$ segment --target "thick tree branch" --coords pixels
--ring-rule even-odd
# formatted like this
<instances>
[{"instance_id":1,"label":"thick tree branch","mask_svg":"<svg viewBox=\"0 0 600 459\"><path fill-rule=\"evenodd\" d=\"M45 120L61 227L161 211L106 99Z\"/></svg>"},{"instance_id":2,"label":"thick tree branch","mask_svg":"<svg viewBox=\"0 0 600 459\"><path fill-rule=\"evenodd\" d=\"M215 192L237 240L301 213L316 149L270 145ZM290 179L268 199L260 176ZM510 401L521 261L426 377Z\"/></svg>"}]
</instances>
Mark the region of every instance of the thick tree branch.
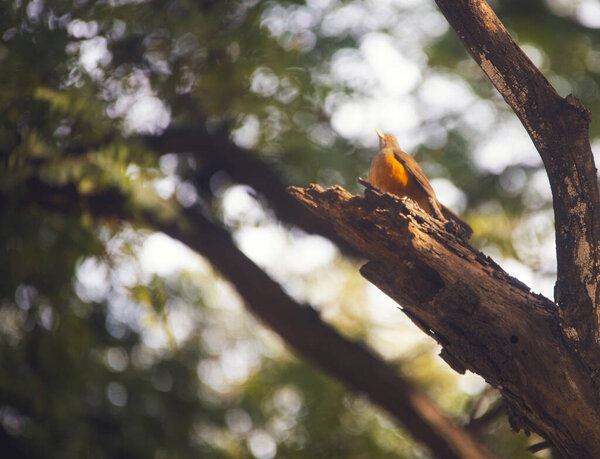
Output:
<instances>
[{"instance_id":1,"label":"thick tree branch","mask_svg":"<svg viewBox=\"0 0 600 459\"><path fill-rule=\"evenodd\" d=\"M590 114L574 96L560 97L546 79L517 45L485 0L435 0L440 9L456 32L466 48L522 122L542 157L552 188L556 225L557 267L558 275L555 296L566 325L565 334L584 354L590 366L600 371L600 357L597 347L600 340L599 328L600 264L600 201L594 162L589 141Z\"/></svg>"},{"instance_id":2,"label":"thick tree branch","mask_svg":"<svg viewBox=\"0 0 600 459\"><path fill-rule=\"evenodd\" d=\"M432 401L388 364L366 348L343 337L321 320L314 308L298 304L284 292L282 288L248 258L235 246L229 233L215 225L197 209L179 209L179 219L175 221L158 216L154 210L144 211L142 217L145 224L184 243L208 259L218 271L234 285L251 311L285 340L293 349L331 375L354 389L363 393L398 420L413 437L431 449L435 455L445 458L488 458L492 456L463 429L441 412ZM35 206L46 212L50 211L77 215L86 211L98 218L126 221L138 221L140 212L131 211L124 196L115 188L98 194L80 195L75 186L53 187L36 180L30 180L16 199L13 194L0 194L0 205L20 205Z\"/></svg>"},{"instance_id":3,"label":"thick tree branch","mask_svg":"<svg viewBox=\"0 0 600 459\"><path fill-rule=\"evenodd\" d=\"M552 442L567 457L600 457L600 398L589 369L582 365L564 338L557 306L541 295L532 294L527 286L507 274L488 257L472 248L466 241L448 232L443 223L429 216L410 200L402 200L371 187L367 188L365 197L353 196L339 186L325 190L315 184L306 189L290 188L291 193L307 206L332 223L338 232L371 260L361 270L362 274L401 305L413 321L443 346L442 356L456 371L463 372L467 369L479 374L500 391L506 400L513 427L535 431Z\"/></svg>"},{"instance_id":4,"label":"thick tree branch","mask_svg":"<svg viewBox=\"0 0 600 459\"><path fill-rule=\"evenodd\" d=\"M144 138L145 143L160 154L188 152L193 153L200 162L212 161L217 168L221 168L227 172L234 181L248 185L262 195L276 215L282 222L296 226L309 233L323 236L331 240L345 253L352 256L359 256L346 242L335 233L329 224L308 211L286 192L286 187L279 176L264 162L259 159L257 155L233 143L224 132L209 132L202 122L187 128L170 128L159 136L149 136Z\"/></svg>"}]
</instances>

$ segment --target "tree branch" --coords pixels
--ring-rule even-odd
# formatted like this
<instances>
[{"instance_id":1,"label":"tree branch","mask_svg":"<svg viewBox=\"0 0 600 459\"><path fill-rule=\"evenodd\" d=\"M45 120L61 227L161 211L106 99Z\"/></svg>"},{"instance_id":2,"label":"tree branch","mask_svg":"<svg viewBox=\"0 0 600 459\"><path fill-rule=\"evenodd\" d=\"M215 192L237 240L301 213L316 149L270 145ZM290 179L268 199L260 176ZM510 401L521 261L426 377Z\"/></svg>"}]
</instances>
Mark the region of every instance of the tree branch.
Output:
<instances>
[{"instance_id":1,"label":"tree branch","mask_svg":"<svg viewBox=\"0 0 600 459\"><path fill-rule=\"evenodd\" d=\"M197 209L178 208L179 219L174 221L158 216L154 209L142 211L143 221L153 229L164 233L184 243L209 260L215 268L233 284L243 298L248 309L277 333L297 352L343 383L364 394L398 420L413 437L431 449L436 456L447 458L491 458L491 454L468 433L449 418L424 394L408 381L399 375L397 371L362 345L352 342L338 334L333 328L321 320L317 312L310 306L298 304L284 292L282 288L248 258L235 246L229 233L211 222ZM80 195L75 186L53 187L37 180L30 180L23 188L19 197L0 192L0 205L34 205L46 212L51 211L78 215L83 212L89 212L97 218L124 221L138 221L140 214L129 209L126 198L115 188L96 194Z\"/></svg>"},{"instance_id":2,"label":"tree branch","mask_svg":"<svg viewBox=\"0 0 600 459\"><path fill-rule=\"evenodd\" d=\"M340 237L333 230L329 224L308 211L286 192L286 186L274 171L254 153L235 144L222 132L209 132L202 122L194 126L186 128L173 128L169 129L159 136L148 136L144 138L145 143L151 148L161 154L173 152L191 152L201 161L210 160L229 174L234 181L248 185L265 197L269 205L282 222L296 226L309 233L320 235L329 239L337 245L344 253L355 257L360 255Z\"/></svg>"},{"instance_id":3,"label":"tree branch","mask_svg":"<svg viewBox=\"0 0 600 459\"><path fill-rule=\"evenodd\" d=\"M558 277L555 294L560 311L566 325L565 332L567 337L586 357L590 366L600 371L600 355L598 351L600 315L599 307L600 293L600 201L594 161L589 141L590 114L572 94L565 98L560 97L546 79L514 41L496 15L484 0L436 0L438 6L469 52L520 119L530 136L544 163L551 185L556 224L557 267Z\"/></svg>"},{"instance_id":4,"label":"tree branch","mask_svg":"<svg viewBox=\"0 0 600 459\"><path fill-rule=\"evenodd\" d=\"M364 197L354 196L338 186L325 190L315 184L305 189L290 187L290 192L316 213L331 222L339 233L371 260L361 270L362 275L403 306L412 320L443 346L442 356L456 371L463 372L468 369L482 376L505 397L512 427L535 431L552 442L567 457L600 457L600 398L589 369L581 365L576 355L563 339L557 307L545 297L531 293L528 287L505 272L488 257L472 248L466 241L448 232L443 223L429 216L410 200L402 200L368 186Z\"/></svg>"}]
</instances>

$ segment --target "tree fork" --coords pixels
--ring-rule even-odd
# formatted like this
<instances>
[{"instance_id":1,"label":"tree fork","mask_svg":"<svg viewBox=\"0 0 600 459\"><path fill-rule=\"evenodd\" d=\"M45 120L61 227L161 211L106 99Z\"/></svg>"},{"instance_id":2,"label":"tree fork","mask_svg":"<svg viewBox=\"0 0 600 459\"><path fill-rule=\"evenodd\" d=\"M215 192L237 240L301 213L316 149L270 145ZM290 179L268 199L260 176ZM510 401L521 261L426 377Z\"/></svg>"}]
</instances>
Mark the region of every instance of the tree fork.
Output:
<instances>
[{"instance_id":1,"label":"tree fork","mask_svg":"<svg viewBox=\"0 0 600 459\"><path fill-rule=\"evenodd\" d=\"M600 372L600 309L600 198L594 161L589 140L590 114L575 96L560 97L547 80L515 42L489 5L483 0L434 0L468 51L519 118L530 136L544 163L552 189L556 226L557 268L556 301L565 324L563 328L566 337L593 372Z\"/></svg>"},{"instance_id":2,"label":"tree fork","mask_svg":"<svg viewBox=\"0 0 600 459\"><path fill-rule=\"evenodd\" d=\"M363 275L401 305L415 322L443 346L442 357L461 373L468 369L482 376L502 393L507 402L513 427L536 432L550 441L567 457L600 457L600 401L588 368L580 360L564 337L559 310L553 302L541 295L531 293L527 286L510 276L488 257L472 247L463 239L449 232L444 223L429 216L410 200L402 200L368 186L363 197L353 195L338 186L327 189L312 184L309 188L290 187L289 192L320 216L333 224L339 234L370 260L360 271Z\"/></svg>"}]
</instances>

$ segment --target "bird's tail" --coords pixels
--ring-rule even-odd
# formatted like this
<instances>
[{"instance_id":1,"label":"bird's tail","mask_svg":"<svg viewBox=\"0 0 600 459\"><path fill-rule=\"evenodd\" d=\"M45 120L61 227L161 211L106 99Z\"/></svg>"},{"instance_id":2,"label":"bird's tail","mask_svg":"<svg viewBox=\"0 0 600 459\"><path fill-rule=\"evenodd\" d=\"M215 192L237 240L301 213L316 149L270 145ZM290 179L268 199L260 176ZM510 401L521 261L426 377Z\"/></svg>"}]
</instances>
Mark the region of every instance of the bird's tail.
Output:
<instances>
[{"instance_id":1,"label":"bird's tail","mask_svg":"<svg viewBox=\"0 0 600 459\"><path fill-rule=\"evenodd\" d=\"M457 224L461 231L465 235L466 239L470 238L473 232L472 228L463 220L456 214L451 210L442 204L441 208L443 216L448 220L452 221Z\"/></svg>"}]
</instances>

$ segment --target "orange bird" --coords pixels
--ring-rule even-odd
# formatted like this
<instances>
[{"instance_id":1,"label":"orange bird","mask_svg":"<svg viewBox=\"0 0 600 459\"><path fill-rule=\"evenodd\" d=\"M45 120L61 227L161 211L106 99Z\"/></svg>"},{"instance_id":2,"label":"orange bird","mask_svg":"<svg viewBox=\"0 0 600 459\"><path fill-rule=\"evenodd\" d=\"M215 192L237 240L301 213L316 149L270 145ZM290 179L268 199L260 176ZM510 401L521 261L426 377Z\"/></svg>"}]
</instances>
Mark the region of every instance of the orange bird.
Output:
<instances>
[{"instance_id":1,"label":"orange bird","mask_svg":"<svg viewBox=\"0 0 600 459\"><path fill-rule=\"evenodd\" d=\"M457 224L469 238L472 233L471 227L453 212L445 206L439 202L431 185L422 171L418 163L413 157L401 150L397 141L393 135L383 134L376 129L379 140L380 149L377 155L373 158L368 177L369 182L384 191L402 198L408 197L417 202L420 207L430 215L443 221L451 220Z\"/></svg>"}]
</instances>

